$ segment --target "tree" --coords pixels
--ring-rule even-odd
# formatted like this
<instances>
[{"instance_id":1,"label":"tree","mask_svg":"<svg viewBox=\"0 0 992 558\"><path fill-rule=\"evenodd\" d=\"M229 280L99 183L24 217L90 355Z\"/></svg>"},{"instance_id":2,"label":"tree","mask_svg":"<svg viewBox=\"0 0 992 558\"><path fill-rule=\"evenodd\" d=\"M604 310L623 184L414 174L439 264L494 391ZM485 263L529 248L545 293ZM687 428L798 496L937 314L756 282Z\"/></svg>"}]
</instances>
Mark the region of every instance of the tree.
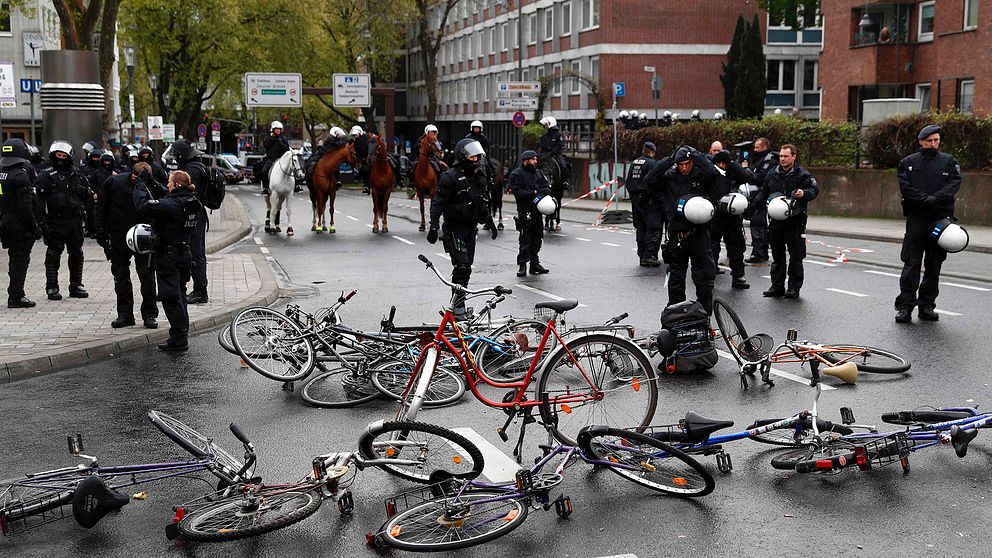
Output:
<instances>
[{"instance_id":1,"label":"tree","mask_svg":"<svg viewBox=\"0 0 992 558\"><path fill-rule=\"evenodd\" d=\"M737 81L734 91L734 106L737 113L734 117L743 118L762 116L764 109L766 90L766 62L763 50L760 27L756 14L752 21L745 31Z\"/></svg>"},{"instance_id":2,"label":"tree","mask_svg":"<svg viewBox=\"0 0 992 558\"><path fill-rule=\"evenodd\" d=\"M425 86L428 102L426 116L427 122L432 122L436 119L437 105L437 70L436 61L443 33L450 13L459 0L415 0L416 16L416 39L420 49L425 78Z\"/></svg>"},{"instance_id":3,"label":"tree","mask_svg":"<svg viewBox=\"0 0 992 558\"><path fill-rule=\"evenodd\" d=\"M773 21L783 21L792 28L797 30L811 25L817 20L816 16L819 12L821 0L759 0L759 7L768 12ZM799 14L803 15L802 19L798 18Z\"/></svg>"},{"instance_id":4,"label":"tree","mask_svg":"<svg viewBox=\"0 0 992 558\"><path fill-rule=\"evenodd\" d=\"M736 25L731 45L728 54L728 58L727 62L722 64L722 69L723 73L720 78L724 89L724 109L729 117L735 118L738 112L734 97L741 60L741 54L743 47L743 42L747 24L743 16L739 16Z\"/></svg>"}]
</instances>

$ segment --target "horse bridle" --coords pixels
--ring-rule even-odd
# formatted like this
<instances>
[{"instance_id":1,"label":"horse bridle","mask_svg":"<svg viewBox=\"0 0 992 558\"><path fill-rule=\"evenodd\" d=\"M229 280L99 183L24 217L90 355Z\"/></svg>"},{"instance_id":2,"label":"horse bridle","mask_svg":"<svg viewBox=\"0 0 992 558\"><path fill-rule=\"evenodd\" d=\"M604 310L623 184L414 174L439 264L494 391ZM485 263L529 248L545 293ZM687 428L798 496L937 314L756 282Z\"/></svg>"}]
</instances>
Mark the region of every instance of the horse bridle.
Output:
<instances>
[{"instance_id":1,"label":"horse bridle","mask_svg":"<svg viewBox=\"0 0 992 558\"><path fill-rule=\"evenodd\" d=\"M292 176L294 180L299 180L300 177L297 174L297 170L303 170L298 166L296 158L298 154L292 153L291 160L289 172L281 165L281 160L277 162L279 168L282 173Z\"/></svg>"}]
</instances>

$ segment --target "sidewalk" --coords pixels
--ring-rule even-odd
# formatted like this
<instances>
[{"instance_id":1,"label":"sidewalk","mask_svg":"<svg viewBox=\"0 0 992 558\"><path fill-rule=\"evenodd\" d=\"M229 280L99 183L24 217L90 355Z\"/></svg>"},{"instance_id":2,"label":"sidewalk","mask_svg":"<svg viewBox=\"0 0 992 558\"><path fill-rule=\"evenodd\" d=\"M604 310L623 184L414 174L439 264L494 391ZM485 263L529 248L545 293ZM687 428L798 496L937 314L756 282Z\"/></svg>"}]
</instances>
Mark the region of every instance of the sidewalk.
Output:
<instances>
[{"instance_id":1,"label":"sidewalk","mask_svg":"<svg viewBox=\"0 0 992 558\"><path fill-rule=\"evenodd\" d=\"M44 266L45 246L39 241L34 246L25 291L38 305L30 309L0 309L0 384L116 356L123 351L138 349L164 341L168 336L168 322L160 307L158 330L142 329L139 315L136 327L114 329L109 325L116 317L116 297L109 263L96 242L88 238L84 244L84 283L90 295L87 299L68 299L67 256L63 255L60 279L64 300L50 301L46 299ZM215 253L249 234L252 230L247 211L234 195L227 195L221 209L212 213L206 240L207 248L209 303L189 306L191 333L205 331L228 322L235 313L251 305L268 305L276 300L278 292L277 283L263 255ZM136 314L140 300L137 277L132 269ZM8 259L4 249L0 254L0 268L6 272Z\"/></svg>"}]
</instances>

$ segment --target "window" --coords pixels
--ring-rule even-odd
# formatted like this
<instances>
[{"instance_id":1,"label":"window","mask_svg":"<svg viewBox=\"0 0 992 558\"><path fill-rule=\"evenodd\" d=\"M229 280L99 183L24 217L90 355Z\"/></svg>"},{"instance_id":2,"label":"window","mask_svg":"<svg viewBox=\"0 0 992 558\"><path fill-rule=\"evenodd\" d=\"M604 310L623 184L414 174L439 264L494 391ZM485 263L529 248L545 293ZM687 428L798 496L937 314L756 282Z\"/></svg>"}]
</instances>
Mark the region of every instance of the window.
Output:
<instances>
[{"instance_id":1,"label":"window","mask_svg":"<svg viewBox=\"0 0 992 558\"><path fill-rule=\"evenodd\" d=\"M931 107L930 102L931 86L930 82L925 84L916 84L916 93L915 98L919 99L921 103L921 111L929 111Z\"/></svg>"},{"instance_id":2,"label":"window","mask_svg":"<svg viewBox=\"0 0 992 558\"><path fill-rule=\"evenodd\" d=\"M527 21L528 28L529 32L528 39L528 44L536 44L538 39L537 16L536 12L529 15Z\"/></svg>"},{"instance_id":3,"label":"window","mask_svg":"<svg viewBox=\"0 0 992 558\"><path fill-rule=\"evenodd\" d=\"M553 36L554 28L554 11L552 6L544 10L544 40L552 40Z\"/></svg>"},{"instance_id":4,"label":"window","mask_svg":"<svg viewBox=\"0 0 992 558\"><path fill-rule=\"evenodd\" d=\"M590 69L589 73L594 81L598 82L600 75L600 61L599 57L594 57L590 59Z\"/></svg>"},{"instance_id":5,"label":"window","mask_svg":"<svg viewBox=\"0 0 992 558\"><path fill-rule=\"evenodd\" d=\"M536 68L536 78L539 82L545 75L545 67L542 65Z\"/></svg>"},{"instance_id":6,"label":"window","mask_svg":"<svg viewBox=\"0 0 992 558\"><path fill-rule=\"evenodd\" d=\"M562 3L561 8L561 36L566 36L571 34L571 1Z\"/></svg>"},{"instance_id":7,"label":"window","mask_svg":"<svg viewBox=\"0 0 992 558\"><path fill-rule=\"evenodd\" d=\"M804 63L803 86L803 91L815 91L819 88L817 84L818 78L818 61L812 60L806 60Z\"/></svg>"},{"instance_id":8,"label":"window","mask_svg":"<svg viewBox=\"0 0 992 558\"><path fill-rule=\"evenodd\" d=\"M964 7L964 29L973 29L977 27L978 23L978 14L979 0L965 0ZM8 27L9 29L9 22Z\"/></svg>"},{"instance_id":9,"label":"window","mask_svg":"<svg viewBox=\"0 0 992 558\"><path fill-rule=\"evenodd\" d=\"M580 93L581 87L581 83L576 76L581 72L581 64L580 60L575 60L570 62L570 69L573 75L570 79L570 94L576 94Z\"/></svg>"},{"instance_id":10,"label":"window","mask_svg":"<svg viewBox=\"0 0 992 558\"><path fill-rule=\"evenodd\" d=\"M500 23L502 41L501 48L501 52L506 52L511 44L510 28L507 22Z\"/></svg>"},{"instance_id":11,"label":"window","mask_svg":"<svg viewBox=\"0 0 992 558\"><path fill-rule=\"evenodd\" d=\"M921 42L933 40L934 22L935 2L932 1L923 3L919 5L918 31L917 41Z\"/></svg>"},{"instance_id":12,"label":"window","mask_svg":"<svg viewBox=\"0 0 992 558\"><path fill-rule=\"evenodd\" d=\"M584 31L598 27L600 22L600 0L581 0L581 29Z\"/></svg>"},{"instance_id":13,"label":"window","mask_svg":"<svg viewBox=\"0 0 992 558\"><path fill-rule=\"evenodd\" d=\"M778 92L791 92L795 90L795 72L796 60L767 60L767 90Z\"/></svg>"},{"instance_id":14,"label":"window","mask_svg":"<svg viewBox=\"0 0 992 558\"><path fill-rule=\"evenodd\" d=\"M493 27L487 27L484 31L484 52L488 52L490 54L495 54L495 45L493 39Z\"/></svg>"},{"instance_id":15,"label":"window","mask_svg":"<svg viewBox=\"0 0 992 558\"><path fill-rule=\"evenodd\" d=\"M12 29L11 24L11 8L8 3L0 4L0 12L4 13L0 19L0 33L7 35L11 34Z\"/></svg>"},{"instance_id":16,"label":"window","mask_svg":"<svg viewBox=\"0 0 992 558\"><path fill-rule=\"evenodd\" d=\"M973 79L961 80L959 87L959 94L958 107L960 112L970 114L973 112L973 105L974 87L975 83Z\"/></svg>"},{"instance_id":17,"label":"window","mask_svg":"<svg viewBox=\"0 0 992 558\"><path fill-rule=\"evenodd\" d=\"M562 65L559 63L553 65L552 70L553 75L556 77L553 88L552 93L553 96L561 96L562 90L561 81Z\"/></svg>"},{"instance_id":18,"label":"window","mask_svg":"<svg viewBox=\"0 0 992 558\"><path fill-rule=\"evenodd\" d=\"M529 79L529 70L528 68L524 68L521 72L521 76L520 81L528 81Z\"/></svg>"}]
</instances>

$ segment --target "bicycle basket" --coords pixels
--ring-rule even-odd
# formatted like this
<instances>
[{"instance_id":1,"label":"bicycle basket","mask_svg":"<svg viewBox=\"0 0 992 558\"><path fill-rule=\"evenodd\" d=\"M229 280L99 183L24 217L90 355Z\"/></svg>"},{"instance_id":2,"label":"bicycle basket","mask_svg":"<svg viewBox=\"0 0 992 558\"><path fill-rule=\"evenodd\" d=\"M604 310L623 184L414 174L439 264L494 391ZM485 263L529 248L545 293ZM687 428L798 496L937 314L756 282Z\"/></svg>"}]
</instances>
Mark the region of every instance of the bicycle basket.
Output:
<instances>
[{"instance_id":1,"label":"bicycle basket","mask_svg":"<svg viewBox=\"0 0 992 558\"><path fill-rule=\"evenodd\" d=\"M758 362L764 360L771 352L774 346L774 342L770 335L761 333L750 336L738 345L737 350L743 360L750 362Z\"/></svg>"},{"instance_id":2,"label":"bicycle basket","mask_svg":"<svg viewBox=\"0 0 992 558\"><path fill-rule=\"evenodd\" d=\"M534 308L534 318L537 320L546 322L547 321L554 317L555 313L554 311L548 308Z\"/></svg>"}]
</instances>

